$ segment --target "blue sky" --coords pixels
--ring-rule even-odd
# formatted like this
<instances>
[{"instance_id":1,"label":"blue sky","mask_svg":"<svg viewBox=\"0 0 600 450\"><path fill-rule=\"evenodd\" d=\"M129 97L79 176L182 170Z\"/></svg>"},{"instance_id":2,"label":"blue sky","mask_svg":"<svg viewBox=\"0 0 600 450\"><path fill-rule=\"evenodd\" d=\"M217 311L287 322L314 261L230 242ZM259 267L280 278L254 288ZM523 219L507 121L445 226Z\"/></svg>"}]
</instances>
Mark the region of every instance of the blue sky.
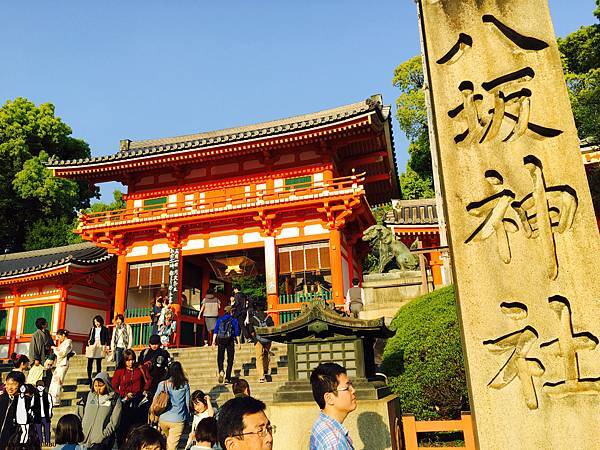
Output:
<instances>
[{"instance_id":1,"label":"blue sky","mask_svg":"<svg viewBox=\"0 0 600 450\"><path fill-rule=\"evenodd\" d=\"M356 0L242 1L217 2L184 0L174 2L153 0L86 2L74 1L54 1L5 2L2 6L3 67L0 71L0 102L23 95L36 103L51 102L56 106L56 114L73 128L73 135L88 141L95 156L117 152L120 139L149 139L212 130L301 114L357 101L380 92L386 103L394 104L397 93L391 84L394 67L420 52L415 7L413 0L365 2ZM549 0L557 36L562 36L593 22L594 0ZM405 168L407 142L394 122L396 150L400 172ZM108 201L117 183L102 185L103 200Z\"/></svg>"}]
</instances>

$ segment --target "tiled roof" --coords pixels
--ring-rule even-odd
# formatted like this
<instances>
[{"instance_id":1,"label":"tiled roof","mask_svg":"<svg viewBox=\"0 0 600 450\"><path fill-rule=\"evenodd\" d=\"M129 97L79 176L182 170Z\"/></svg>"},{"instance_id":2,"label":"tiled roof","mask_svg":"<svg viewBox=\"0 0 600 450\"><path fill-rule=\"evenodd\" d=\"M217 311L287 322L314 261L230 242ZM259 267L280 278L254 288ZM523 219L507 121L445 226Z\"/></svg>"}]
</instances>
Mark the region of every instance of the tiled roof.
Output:
<instances>
[{"instance_id":1,"label":"tiled roof","mask_svg":"<svg viewBox=\"0 0 600 450\"><path fill-rule=\"evenodd\" d=\"M89 266L107 261L114 256L108 254L106 249L97 247L92 243L86 242L84 243L39 250L8 254L0 256L0 278L9 277L37 272L66 264L72 264L84 266Z\"/></svg>"},{"instance_id":2,"label":"tiled roof","mask_svg":"<svg viewBox=\"0 0 600 450\"><path fill-rule=\"evenodd\" d=\"M258 139L295 131L302 131L348 119L369 112L377 112L383 121L389 117L390 107L382 104L382 97L377 94L363 101L327 110L266 122L251 125L168 138L136 141L126 140L121 141L119 152L111 155L73 160L59 160L52 158L46 164L51 168L56 168L120 161L186 150L213 146L221 144L242 142L247 140Z\"/></svg>"},{"instance_id":3,"label":"tiled roof","mask_svg":"<svg viewBox=\"0 0 600 450\"><path fill-rule=\"evenodd\" d=\"M385 224L396 225L438 225L438 219L435 199L417 199L413 200L392 200L392 209L386 213Z\"/></svg>"}]
</instances>

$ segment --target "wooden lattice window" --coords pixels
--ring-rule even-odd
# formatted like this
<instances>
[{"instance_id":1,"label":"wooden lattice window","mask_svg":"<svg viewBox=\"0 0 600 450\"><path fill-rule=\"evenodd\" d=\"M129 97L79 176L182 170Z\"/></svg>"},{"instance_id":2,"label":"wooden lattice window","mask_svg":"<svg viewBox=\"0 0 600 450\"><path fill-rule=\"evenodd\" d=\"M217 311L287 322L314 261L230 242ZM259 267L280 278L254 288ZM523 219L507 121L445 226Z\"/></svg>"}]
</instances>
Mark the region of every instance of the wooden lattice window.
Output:
<instances>
[{"instance_id":1,"label":"wooden lattice window","mask_svg":"<svg viewBox=\"0 0 600 450\"><path fill-rule=\"evenodd\" d=\"M129 267L129 287L143 287L161 285L161 284L166 285L168 281L169 268L167 259L162 261L158 261L138 264L131 264Z\"/></svg>"}]
</instances>

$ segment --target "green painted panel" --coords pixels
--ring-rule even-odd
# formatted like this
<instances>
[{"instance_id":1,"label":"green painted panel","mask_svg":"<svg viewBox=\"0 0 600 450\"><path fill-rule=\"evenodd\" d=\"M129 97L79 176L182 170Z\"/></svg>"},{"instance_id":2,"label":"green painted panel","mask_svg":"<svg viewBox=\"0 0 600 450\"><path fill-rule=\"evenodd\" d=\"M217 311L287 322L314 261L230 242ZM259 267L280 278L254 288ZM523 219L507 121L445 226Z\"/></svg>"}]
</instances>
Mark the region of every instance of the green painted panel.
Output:
<instances>
[{"instance_id":1,"label":"green painted panel","mask_svg":"<svg viewBox=\"0 0 600 450\"><path fill-rule=\"evenodd\" d=\"M146 210L157 209L161 208L165 206L167 202L167 197L165 196L166 197L162 197L147 199L143 201L143 209Z\"/></svg>"},{"instance_id":2,"label":"green painted panel","mask_svg":"<svg viewBox=\"0 0 600 450\"><path fill-rule=\"evenodd\" d=\"M307 175L309 176L305 176L285 179L284 182L286 189L292 189L290 188L299 189L303 189L311 186L312 180L312 175Z\"/></svg>"},{"instance_id":3,"label":"green painted panel","mask_svg":"<svg viewBox=\"0 0 600 450\"><path fill-rule=\"evenodd\" d=\"M52 329L53 325L53 308L52 304L47 306L42 306L25 308L25 319L24 323L23 334L33 334L37 329L35 325L36 320L41 317L45 318L48 322L50 331L57 331Z\"/></svg>"},{"instance_id":4,"label":"green painted panel","mask_svg":"<svg viewBox=\"0 0 600 450\"><path fill-rule=\"evenodd\" d=\"M8 310L0 310L0 336L4 336L6 335L7 327L7 322Z\"/></svg>"}]
</instances>

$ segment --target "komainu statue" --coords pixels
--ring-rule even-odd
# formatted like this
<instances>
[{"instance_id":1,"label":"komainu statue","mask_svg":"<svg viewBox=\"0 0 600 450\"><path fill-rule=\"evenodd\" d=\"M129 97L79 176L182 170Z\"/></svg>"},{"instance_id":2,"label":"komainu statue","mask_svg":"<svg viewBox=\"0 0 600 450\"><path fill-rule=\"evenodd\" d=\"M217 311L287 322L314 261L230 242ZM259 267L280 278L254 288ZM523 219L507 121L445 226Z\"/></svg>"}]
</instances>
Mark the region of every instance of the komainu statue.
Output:
<instances>
[{"instance_id":1,"label":"komainu statue","mask_svg":"<svg viewBox=\"0 0 600 450\"><path fill-rule=\"evenodd\" d=\"M419 265L419 260L417 256L412 254L407 246L396 238L393 232L388 228L382 225L374 225L366 229L361 240L369 242L378 261L371 273L383 273L387 265L394 260L395 260L399 269L404 270L415 270Z\"/></svg>"}]
</instances>

